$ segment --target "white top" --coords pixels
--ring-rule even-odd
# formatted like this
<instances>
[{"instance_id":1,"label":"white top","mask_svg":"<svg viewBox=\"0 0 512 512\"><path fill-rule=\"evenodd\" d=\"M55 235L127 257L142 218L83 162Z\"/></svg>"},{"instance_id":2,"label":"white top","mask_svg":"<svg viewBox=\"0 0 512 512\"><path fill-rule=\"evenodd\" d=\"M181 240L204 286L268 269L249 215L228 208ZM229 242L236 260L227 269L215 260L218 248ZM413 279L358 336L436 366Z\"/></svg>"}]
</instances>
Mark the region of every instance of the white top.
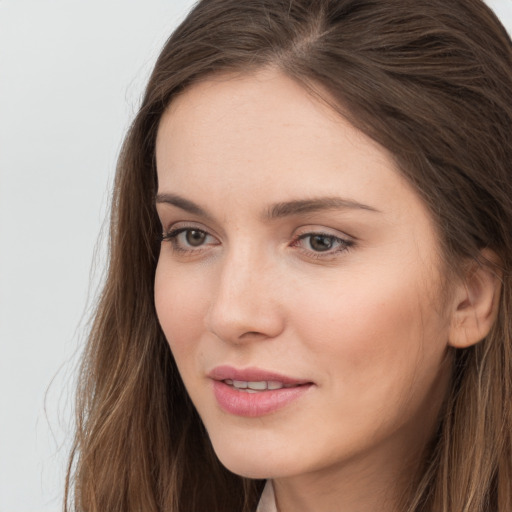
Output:
<instances>
[{"instance_id":1,"label":"white top","mask_svg":"<svg viewBox=\"0 0 512 512\"><path fill-rule=\"evenodd\" d=\"M262 493L256 512L278 512L273 488L271 480L267 480L266 484Z\"/></svg>"}]
</instances>

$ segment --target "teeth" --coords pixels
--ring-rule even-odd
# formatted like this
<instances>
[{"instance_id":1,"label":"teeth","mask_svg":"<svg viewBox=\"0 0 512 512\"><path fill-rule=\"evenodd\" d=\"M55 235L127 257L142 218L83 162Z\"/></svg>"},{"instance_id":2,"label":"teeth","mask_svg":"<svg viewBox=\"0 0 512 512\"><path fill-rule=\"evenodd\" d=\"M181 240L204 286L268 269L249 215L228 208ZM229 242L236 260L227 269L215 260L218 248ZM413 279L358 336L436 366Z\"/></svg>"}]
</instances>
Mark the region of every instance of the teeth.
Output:
<instances>
[{"instance_id":1,"label":"teeth","mask_svg":"<svg viewBox=\"0 0 512 512\"><path fill-rule=\"evenodd\" d=\"M275 390L280 389L286 387L294 387L294 385L286 385L280 382L276 381L240 381L227 379L223 382L239 390L243 390L250 393L254 393L259 391L270 390Z\"/></svg>"},{"instance_id":2,"label":"teeth","mask_svg":"<svg viewBox=\"0 0 512 512\"><path fill-rule=\"evenodd\" d=\"M267 389L267 382L265 381L262 381L258 382L249 382L247 383L247 387L253 390L257 390L258 391Z\"/></svg>"}]
</instances>

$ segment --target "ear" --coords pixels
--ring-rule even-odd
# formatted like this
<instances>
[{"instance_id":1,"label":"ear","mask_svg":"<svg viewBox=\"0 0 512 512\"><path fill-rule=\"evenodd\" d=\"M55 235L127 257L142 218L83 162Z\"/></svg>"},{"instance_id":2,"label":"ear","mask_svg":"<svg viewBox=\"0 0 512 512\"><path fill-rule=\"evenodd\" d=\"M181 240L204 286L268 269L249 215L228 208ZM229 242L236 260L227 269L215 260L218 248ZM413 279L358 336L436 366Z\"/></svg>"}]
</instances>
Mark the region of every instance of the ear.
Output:
<instances>
[{"instance_id":1,"label":"ear","mask_svg":"<svg viewBox=\"0 0 512 512\"><path fill-rule=\"evenodd\" d=\"M496 254L488 249L483 249L479 261L472 261L469 265L464 276L458 284L454 294L453 311L450 328L449 345L456 348L466 348L476 344L487 336L497 316L501 286L501 275L497 269L500 261Z\"/></svg>"}]
</instances>

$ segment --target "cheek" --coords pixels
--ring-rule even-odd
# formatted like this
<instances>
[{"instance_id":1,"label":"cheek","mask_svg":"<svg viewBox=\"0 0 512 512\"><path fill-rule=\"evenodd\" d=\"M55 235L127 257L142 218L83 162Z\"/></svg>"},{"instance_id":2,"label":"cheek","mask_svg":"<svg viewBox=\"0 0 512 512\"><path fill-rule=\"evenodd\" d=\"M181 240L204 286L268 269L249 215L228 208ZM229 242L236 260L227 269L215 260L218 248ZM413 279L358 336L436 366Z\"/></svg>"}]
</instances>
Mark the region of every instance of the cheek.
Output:
<instances>
[{"instance_id":1,"label":"cheek","mask_svg":"<svg viewBox=\"0 0 512 512\"><path fill-rule=\"evenodd\" d=\"M169 268L159 261L156 271L155 280L155 307L160 324L169 344L174 356L179 364L184 359L190 359L194 354L195 349L204 325L204 320L208 305L204 279L199 275L186 275L178 270Z\"/></svg>"},{"instance_id":2,"label":"cheek","mask_svg":"<svg viewBox=\"0 0 512 512\"><path fill-rule=\"evenodd\" d=\"M421 388L420 383L434 378L443 356L447 333L447 323L432 307L432 293L423 286L414 275L403 275L397 276L389 275L385 278L346 279L343 286L323 287L322 293L313 298L298 294L300 298L294 308L298 311L308 311L308 315L296 315L297 333L317 360L318 366L325 367L325 381L343 393L349 390L357 390L357 401L372 400L378 397L400 397L406 389Z\"/></svg>"}]
</instances>

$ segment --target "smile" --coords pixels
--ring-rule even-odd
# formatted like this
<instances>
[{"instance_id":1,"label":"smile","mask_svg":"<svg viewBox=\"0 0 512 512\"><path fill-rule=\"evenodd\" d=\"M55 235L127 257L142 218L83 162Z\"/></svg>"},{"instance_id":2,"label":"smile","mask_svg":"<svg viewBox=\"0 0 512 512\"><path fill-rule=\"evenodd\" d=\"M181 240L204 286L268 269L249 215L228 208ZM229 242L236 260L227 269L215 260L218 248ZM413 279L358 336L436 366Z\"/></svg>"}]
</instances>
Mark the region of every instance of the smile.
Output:
<instances>
[{"instance_id":1,"label":"smile","mask_svg":"<svg viewBox=\"0 0 512 512\"><path fill-rule=\"evenodd\" d=\"M266 415L276 412L306 395L309 390L314 386L313 382L294 378L255 368L239 369L227 366L222 366L214 369L208 376L212 380L214 397L221 410L232 415L246 417L257 417Z\"/></svg>"},{"instance_id":2,"label":"smile","mask_svg":"<svg viewBox=\"0 0 512 512\"><path fill-rule=\"evenodd\" d=\"M284 388L296 387L292 384L285 384L281 382L277 381L243 381L227 379L222 382L240 391L251 393L255 393L268 390L276 390Z\"/></svg>"}]
</instances>

